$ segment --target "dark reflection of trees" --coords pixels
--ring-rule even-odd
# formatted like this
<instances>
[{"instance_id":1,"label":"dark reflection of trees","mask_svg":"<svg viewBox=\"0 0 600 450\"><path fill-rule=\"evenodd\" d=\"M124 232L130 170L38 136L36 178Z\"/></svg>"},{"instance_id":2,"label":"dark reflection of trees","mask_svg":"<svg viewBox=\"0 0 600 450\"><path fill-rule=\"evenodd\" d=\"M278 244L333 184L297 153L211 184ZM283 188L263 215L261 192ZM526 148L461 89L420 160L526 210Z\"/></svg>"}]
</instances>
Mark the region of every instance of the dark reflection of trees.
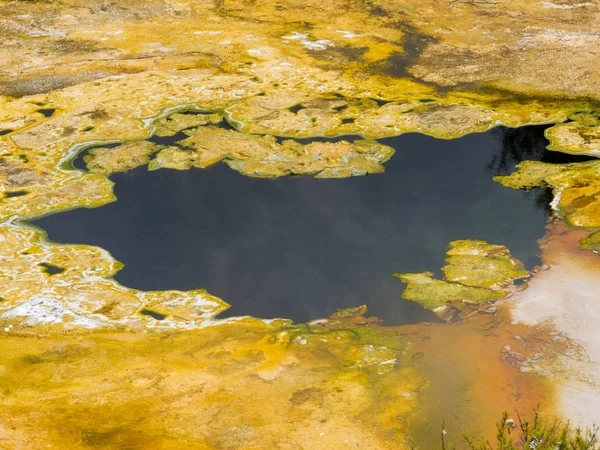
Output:
<instances>
[{"instance_id":1,"label":"dark reflection of trees","mask_svg":"<svg viewBox=\"0 0 600 450\"><path fill-rule=\"evenodd\" d=\"M496 128L492 132L502 144L496 151L492 159L488 165L488 169L493 176L500 175L507 175L514 171L515 165L524 160L530 160L541 161L546 151L546 146L548 143L544 136L544 130L547 126L528 126L530 127L512 128Z\"/></svg>"},{"instance_id":2,"label":"dark reflection of trees","mask_svg":"<svg viewBox=\"0 0 600 450\"><path fill-rule=\"evenodd\" d=\"M543 134L548 125L539 126L529 126L517 128L509 128L503 127L494 129L492 133L496 136L501 144L497 149L487 167L488 171L492 176L507 175L515 171L515 166L519 163L526 160L539 161L558 164L591 160L592 157L571 155L564 153L546 150L546 146L550 144ZM550 189L544 188L537 188L529 191L529 195L534 195L536 205L540 208L545 210L547 214L551 214L550 202L552 201L552 194Z\"/></svg>"}]
</instances>

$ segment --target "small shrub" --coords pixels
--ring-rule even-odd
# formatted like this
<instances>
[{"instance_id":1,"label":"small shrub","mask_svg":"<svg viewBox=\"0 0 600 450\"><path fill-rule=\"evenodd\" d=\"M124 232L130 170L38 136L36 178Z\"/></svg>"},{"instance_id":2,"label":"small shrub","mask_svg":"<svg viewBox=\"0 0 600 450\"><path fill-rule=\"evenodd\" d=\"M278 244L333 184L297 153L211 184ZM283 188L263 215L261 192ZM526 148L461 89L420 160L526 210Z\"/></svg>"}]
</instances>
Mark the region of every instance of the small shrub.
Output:
<instances>
[{"instance_id":1,"label":"small shrub","mask_svg":"<svg viewBox=\"0 0 600 450\"><path fill-rule=\"evenodd\" d=\"M504 412L500 421L496 423L497 429L496 438L494 443L482 439L478 444L469 438L465 436L468 450L600 450L600 429L596 426L584 430L580 428L573 429L569 424L556 419L551 421L543 419L540 415L539 410L535 410L532 420L524 420L517 414L518 421L516 422L509 418L508 412ZM441 450L449 450L455 448L450 444L445 443L445 430L442 423L441 438Z\"/></svg>"}]
</instances>

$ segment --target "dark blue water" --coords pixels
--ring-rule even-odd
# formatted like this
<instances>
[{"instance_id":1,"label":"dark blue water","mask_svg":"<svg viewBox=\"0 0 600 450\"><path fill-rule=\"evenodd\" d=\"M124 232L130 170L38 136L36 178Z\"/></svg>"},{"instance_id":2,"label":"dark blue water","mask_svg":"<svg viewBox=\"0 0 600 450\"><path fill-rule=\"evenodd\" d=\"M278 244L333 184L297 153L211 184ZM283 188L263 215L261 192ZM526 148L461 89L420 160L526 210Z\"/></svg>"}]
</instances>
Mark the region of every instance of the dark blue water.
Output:
<instances>
[{"instance_id":1,"label":"dark blue water","mask_svg":"<svg viewBox=\"0 0 600 450\"><path fill-rule=\"evenodd\" d=\"M50 239L56 242L94 244L107 249L126 266L115 278L125 285L146 290L205 288L233 305L226 315L252 315L262 317L287 317L301 322L326 316L338 309L367 303L370 313L384 319L386 323L401 324L433 319L433 315L417 305L399 298L404 285L392 276L392 272L440 271L449 240L472 238L507 245L529 268L539 262L537 240L543 235L549 212L549 196L544 190L514 191L492 181L492 175L509 172L518 160L562 158L544 150L546 144L541 127L530 127L517 130L498 130L447 141L416 134L381 140L396 149L396 155L387 163L385 174L337 180L289 177L272 180L245 178L222 164L205 170L147 172L146 167L112 177L118 202L96 209L79 209L39 219L34 223L48 231Z\"/></svg>"}]
</instances>

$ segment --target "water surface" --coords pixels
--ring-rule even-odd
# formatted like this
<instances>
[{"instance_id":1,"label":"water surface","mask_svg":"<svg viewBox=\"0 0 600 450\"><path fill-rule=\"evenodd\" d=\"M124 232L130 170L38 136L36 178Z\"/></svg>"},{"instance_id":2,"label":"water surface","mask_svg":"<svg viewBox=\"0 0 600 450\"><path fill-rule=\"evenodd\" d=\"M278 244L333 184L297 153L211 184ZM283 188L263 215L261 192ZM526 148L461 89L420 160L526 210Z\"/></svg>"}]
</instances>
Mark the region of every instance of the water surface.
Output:
<instances>
[{"instance_id":1,"label":"water surface","mask_svg":"<svg viewBox=\"0 0 600 450\"><path fill-rule=\"evenodd\" d=\"M326 316L341 308L367 304L371 313L394 325L435 319L432 313L400 298L403 286L391 273L427 271L440 272L448 242L457 239L482 239L507 246L530 268L539 262L537 240L543 235L549 212L549 195L540 189L527 192L508 189L491 180L493 175L509 172L520 159L550 159L560 157L544 150L546 144L541 127L528 127L515 130L500 129L452 140L440 140L414 133L380 141L395 148L397 154L387 163L385 174L346 179L284 178L271 180L247 178L221 164L208 169L146 171L146 167L112 177L118 202L96 209L79 209L43 218L34 223L48 231L49 237L56 242L92 244L108 249L126 267L115 276L123 285L146 290L205 288L233 305L224 315L252 315L262 317L285 317L305 321Z\"/></svg>"}]
</instances>

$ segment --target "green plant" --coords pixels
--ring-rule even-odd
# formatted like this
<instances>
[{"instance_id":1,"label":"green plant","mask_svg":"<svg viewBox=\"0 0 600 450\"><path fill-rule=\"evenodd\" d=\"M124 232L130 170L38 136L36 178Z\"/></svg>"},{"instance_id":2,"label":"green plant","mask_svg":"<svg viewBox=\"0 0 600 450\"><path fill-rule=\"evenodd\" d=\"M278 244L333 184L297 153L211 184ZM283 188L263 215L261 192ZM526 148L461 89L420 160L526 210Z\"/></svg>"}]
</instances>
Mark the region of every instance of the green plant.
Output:
<instances>
[{"instance_id":1,"label":"green plant","mask_svg":"<svg viewBox=\"0 0 600 450\"><path fill-rule=\"evenodd\" d=\"M465 435L468 450L600 450L600 428L596 426L587 429L573 428L569 424L557 419L549 420L542 418L538 410L536 409L531 420L524 420L517 413L517 422L511 419L508 412L504 412L501 419L496 425L497 429L495 443L483 439L477 444ZM441 436L441 450L453 449L453 446L445 442L445 436L446 432L442 423Z\"/></svg>"}]
</instances>

